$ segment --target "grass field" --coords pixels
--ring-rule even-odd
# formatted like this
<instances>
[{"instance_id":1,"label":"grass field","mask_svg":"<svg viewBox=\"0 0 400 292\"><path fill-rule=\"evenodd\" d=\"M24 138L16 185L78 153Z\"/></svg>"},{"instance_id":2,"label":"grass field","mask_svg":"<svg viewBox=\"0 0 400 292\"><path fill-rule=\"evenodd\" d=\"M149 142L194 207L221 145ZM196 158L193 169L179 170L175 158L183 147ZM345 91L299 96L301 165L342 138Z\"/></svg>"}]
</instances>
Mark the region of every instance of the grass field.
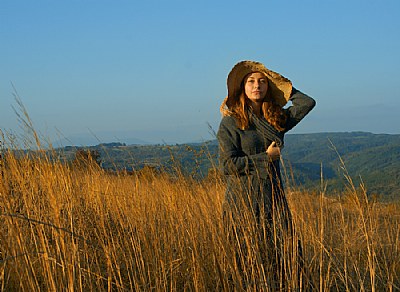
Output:
<instances>
[{"instance_id":1,"label":"grass field","mask_svg":"<svg viewBox=\"0 0 400 292\"><path fill-rule=\"evenodd\" d=\"M49 160L44 157L16 157L13 152L4 152L0 185L0 291L242 291L277 291L270 281L274 274L260 262L261 247L248 245L248 250L241 251L225 236L222 219L222 205L225 188L224 182L217 173L200 182L181 175L178 170L175 175L145 171L133 174L111 174L90 163L83 167ZM319 193L299 192L297 187L288 184L287 195L293 215L294 226L303 246L304 266L301 275L287 275L279 280L283 290L307 291L312 287L317 291L396 291L400 290L400 205L396 202L384 203L368 200L362 187L354 186L348 176L348 191L339 197L329 198L324 195L323 181ZM234 254L246 254L247 265L239 272ZM241 222L243 230L251 229L252 222ZM243 234L251 243L250 232ZM297 271L289 265L287 271Z\"/></svg>"}]
</instances>

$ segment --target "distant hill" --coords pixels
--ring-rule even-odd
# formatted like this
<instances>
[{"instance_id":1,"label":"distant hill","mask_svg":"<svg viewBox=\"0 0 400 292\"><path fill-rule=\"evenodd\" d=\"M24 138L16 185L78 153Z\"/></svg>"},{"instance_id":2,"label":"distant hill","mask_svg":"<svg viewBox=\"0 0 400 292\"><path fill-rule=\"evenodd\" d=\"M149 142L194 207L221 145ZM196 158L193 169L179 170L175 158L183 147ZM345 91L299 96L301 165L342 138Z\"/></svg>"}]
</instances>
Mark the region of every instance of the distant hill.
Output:
<instances>
[{"instance_id":1,"label":"distant hill","mask_svg":"<svg viewBox=\"0 0 400 292\"><path fill-rule=\"evenodd\" d=\"M291 164L299 182L304 183L308 185L321 179L321 166L324 179L329 183L328 190L339 189L345 184L344 177L346 170L357 186L362 180L370 193L380 194L393 197L400 197L400 135L376 134L361 132L352 132L350 133L320 133L316 134L288 135L286 139L284 153L285 157Z\"/></svg>"},{"instance_id":2,"label":"distant hill","mask_svg":"<svg viewBox=\"0 0 400 292\"><path fill-rule=\"evenodd\" d=\"M358 186L361 178L370 193L384 196L386 198L400 197L400 135L376 134L361 132L343 133L290 134L286 136L284 148L282 154L287 176L294 179L294 183L309 189L321 190L321 176L326 184L327 192L340 192L347 185L344 176L346 170L354 181L354 185ZM109 169L120 169L135 170L140 169L147 165L168 169L172 169L178 166L187 174L202 177L206 176L209 169L217 166L218 145L216 139L203 143L164 145L128 145L121 143L111 143L88 147L99 151L103 160L102 167ZM72 158L76 147L59 148L67 159Z\"/></svg>"},{"instance_id":3,"label":"distant hill","mask_svg":"<svg viewBox=\"0 0 400 292\"><path fill-rule=\"evenodd\" d=\"M97 135L91 135L86 133L78 134L71 135L63 138L52 143L53 145L57 145L59 147L63 147L68 145L93 146L98 144L102 141L122 141L126 144L134 144L147 145L152 143L140 139L134 138L134 136L129 133L119 133L118 139L112 133L102 132Z\"/></svg>"}]
</instances>

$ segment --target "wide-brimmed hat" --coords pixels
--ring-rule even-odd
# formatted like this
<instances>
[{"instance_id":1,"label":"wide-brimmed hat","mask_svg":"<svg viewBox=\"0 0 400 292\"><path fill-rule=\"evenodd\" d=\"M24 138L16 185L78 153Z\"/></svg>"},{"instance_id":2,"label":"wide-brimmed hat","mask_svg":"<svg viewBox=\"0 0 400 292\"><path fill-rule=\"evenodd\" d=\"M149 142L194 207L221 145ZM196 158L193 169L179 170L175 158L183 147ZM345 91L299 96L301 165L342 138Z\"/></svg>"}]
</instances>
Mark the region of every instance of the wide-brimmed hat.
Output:
<instances>
[{"instance_id":1,"label":"wide-brimmed hat","mask_svg":"<svg viewBox=\"0 0 400 292\"><path fill-rule=\"evenodd\" d=\"M234 66L230 72L228 76L227 81L228 95L226 100L226 104L229 105L231 101L239 97L242 91L242 83L245 77L249 74L253 72L260 72L266 75L268 82L269 87L267 91L270 91L271 96L279 105L284 106L288 101L290 97L292 90L292 85L291 81L280 74L266 68L262 63L254 61L241 61Z\"/></svg>"}]
</instances>

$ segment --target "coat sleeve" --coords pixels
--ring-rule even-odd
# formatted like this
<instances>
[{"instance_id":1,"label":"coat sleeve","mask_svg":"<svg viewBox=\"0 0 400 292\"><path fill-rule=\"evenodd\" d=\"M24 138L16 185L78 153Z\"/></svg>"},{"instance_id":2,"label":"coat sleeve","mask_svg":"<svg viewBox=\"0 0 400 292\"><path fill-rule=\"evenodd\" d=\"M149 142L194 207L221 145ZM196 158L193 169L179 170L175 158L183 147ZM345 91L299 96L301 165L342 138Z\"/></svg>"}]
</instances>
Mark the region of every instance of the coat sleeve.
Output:
<instances>
[{"instance_id":1,"label":"coat sleeve","mask_svg":"<svg viewBox=\"0 0 400 292\"><path fill-rule=\"evenodd\" d=\"M293 103L287 110L288 115L288 119L286 124L285 131L286 132L290 130L298 124L315 106L316 102L314 99L307 95L294 88L293 87L292 94L289 100Z\"/></svg>"},{"instance_id":2,"label":"coat sleeve","mask_svg":"<svg viewBox=\"0 0 400 292\"><path fill-rule=\"evenodd\" d=\"M258 173L262 177L267 177L268 173L268 165L269 159L267 153L263 152L252 155L248 155L242 151L240 129L237 128L233 121L233 117L224 117L220 125L217 135L219 146L219 159L222 172L226 175L241 175Z\"/></svg>"}]
</instances>

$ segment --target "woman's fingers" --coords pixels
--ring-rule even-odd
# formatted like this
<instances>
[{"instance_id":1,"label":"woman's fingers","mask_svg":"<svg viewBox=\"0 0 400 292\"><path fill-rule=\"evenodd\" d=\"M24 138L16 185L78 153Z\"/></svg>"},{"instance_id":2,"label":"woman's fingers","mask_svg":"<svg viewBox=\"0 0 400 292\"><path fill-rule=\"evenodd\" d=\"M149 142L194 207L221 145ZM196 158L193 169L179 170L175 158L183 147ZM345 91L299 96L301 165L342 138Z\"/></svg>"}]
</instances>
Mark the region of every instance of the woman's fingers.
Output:
<instances>
[{"instance_id":1,"label":"woman's fingers","mask_svg":"<svg viewBox=\"0 0 400 292\"><path fill-rule=\"evenodd\" d=\"M271 160L276 160L280 158L280 148L277 146L275 141L273 141L269 146L266 152Z\"/></svg>"}]
</instances>

